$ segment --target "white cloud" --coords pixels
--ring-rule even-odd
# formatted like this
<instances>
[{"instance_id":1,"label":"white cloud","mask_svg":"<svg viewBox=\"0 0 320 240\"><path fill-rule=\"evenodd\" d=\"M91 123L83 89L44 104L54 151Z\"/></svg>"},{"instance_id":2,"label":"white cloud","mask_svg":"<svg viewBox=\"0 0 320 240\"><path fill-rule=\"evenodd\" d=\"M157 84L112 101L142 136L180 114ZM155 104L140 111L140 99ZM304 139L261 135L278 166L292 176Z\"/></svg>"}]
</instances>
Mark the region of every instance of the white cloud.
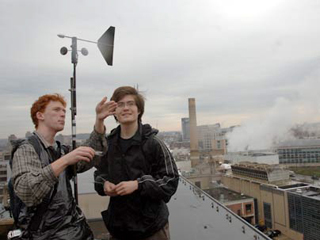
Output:
<instances>
[{"instance_id":1,"label":"white cloud","mask_svg":"<svg viewBox=\"0 0 320 240\"><path fill-rule=\"evenodd\" d=\"M60 39L56 35L60 33L96 41L110 25L116 27L114 66L108 68L95 45L78 42L79 48L85 47L90 51L87 57L80 56L77 68L78 114L78 132L90 132L94 121L94 106L104 95L111 96L113 90L118 86L139 84L141 90L146 91L147 107L144 119L162 130L180 130L180 118L188 115L187 102L188 97L196 97L199 123L214 123L218 121L227 124L237 124L258 114L266 113L271 110L276 99L283 98L299 107L301 103L292 100L303 91L306 78L315 74L319 65L318 53L320 48L318 23L320 19L318 1L261 1L245 0L240 2L236 1L201 0L155 1L149 0L111 1L99 0L91 1L59 0L52 2L37 0L27 2L0 0L0 9L1 52L0 61L0 97L1 105L0 138L6 138L11 132L21 137L30 128L29 109L24 109L42 94L53 92L59 92L69 98L69 80L72 74L70 55L61 56L59 51L62 46L70 47L71 39ZM317 101L317 94L308 94L309 103ZM309 105L302 105L305 112ZM293 122L300 121L293 116ZM64 133L69 131L68 125Z\"/></svg>"}]
</instances>

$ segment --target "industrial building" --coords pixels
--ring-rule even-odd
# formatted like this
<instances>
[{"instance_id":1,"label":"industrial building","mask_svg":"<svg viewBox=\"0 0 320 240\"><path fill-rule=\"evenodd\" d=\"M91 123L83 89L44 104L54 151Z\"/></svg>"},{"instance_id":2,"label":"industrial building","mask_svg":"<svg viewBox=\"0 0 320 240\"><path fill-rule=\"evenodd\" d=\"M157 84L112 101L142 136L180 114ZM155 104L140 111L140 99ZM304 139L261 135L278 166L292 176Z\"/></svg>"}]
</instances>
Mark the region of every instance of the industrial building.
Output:
<instances>
[{"instance_id":1,"label":"industrial building","mask_svg":"<svg viewBox=\"0 0 320 240\"><path fill-rule=\"evenodd\" d=\"M249 162L242 162L240 163L231 165L232 173L235 176L242 176L253 179L258 179L263 182L277 184L277 183L281 184L281 183L289 181L290 177L290 175L289 177L290 172L282 167L283 166L277 165L261 164Z\"/></svg>"},{"instance_id":2,"label":"industrial building","mask_svg":"<svg viewBox=\"0 0 320 240\"><path fill-rule=\"evenodd\" d=\"M244 164L237 164L232 166L232 174L222 176L221 180L224 186L237 192L253 197L257 207L257 223L264 225L271 229L279 229L283 234L291 239L300 240L318 240L320 235L319 229L320 219L320 188L303 183L293 182L288 177L289 172L278 166L268 166L264 164L242 163Z\"/></svg>"},{"instance_id":3,"label":"industrial building","mask_svg":"<svg viewBox=\"0 0 320 240\"><path fill-rule=\"evenodd\" d=\"M288 202L289 222L290 228L296 230L304 235L304 240L315 240L319 239L320 233L320 188L311 186L303 186L303 187L292 189L287 189Z\"/></svg>"},{"instance_id":4,"label":"industrial building","mask_svg":"<svg viewBox=\"0 0 320 240\"><path fill-rule=\"evenodd\" d=\"M283 142L277 145L276 150L279 156L279 160L280 164L285 164L289 166L320 166L320 139L297 139L295 140Z\"/></svg>"}]
</instances>

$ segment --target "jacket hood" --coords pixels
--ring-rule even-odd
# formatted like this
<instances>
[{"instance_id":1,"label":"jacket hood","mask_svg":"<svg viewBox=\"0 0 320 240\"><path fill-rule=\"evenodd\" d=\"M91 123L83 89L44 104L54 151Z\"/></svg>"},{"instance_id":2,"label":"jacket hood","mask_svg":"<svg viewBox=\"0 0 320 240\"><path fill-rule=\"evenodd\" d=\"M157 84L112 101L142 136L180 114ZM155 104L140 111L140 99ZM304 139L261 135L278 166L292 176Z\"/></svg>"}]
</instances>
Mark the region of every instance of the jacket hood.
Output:
<instances>
[{"instance_id":1,"label":"jacket hood","mask_svg":"<svg viewBox=\"0 0 320 240\"><path fill-rule=\"evenodd\" d=\"M158 134L159 130L158 132L158 129L152 128L151 125L147 124L140 124L139 127L140 134L141 132L143 137L144 136L149 137L149 136Z\"/></svg>"}]
</instances>

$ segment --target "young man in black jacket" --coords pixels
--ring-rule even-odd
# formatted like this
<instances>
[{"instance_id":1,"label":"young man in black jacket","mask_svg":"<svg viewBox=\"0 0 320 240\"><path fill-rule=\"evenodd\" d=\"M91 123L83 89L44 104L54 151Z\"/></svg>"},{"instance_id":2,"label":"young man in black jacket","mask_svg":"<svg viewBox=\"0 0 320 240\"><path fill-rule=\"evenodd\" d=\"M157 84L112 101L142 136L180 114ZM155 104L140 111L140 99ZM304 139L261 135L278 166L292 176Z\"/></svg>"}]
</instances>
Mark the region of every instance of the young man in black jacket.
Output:
<instances>
[{"instance_id":1,"label":"young man in black jacket","mask_svg":"<svg viewBox=\"0 0 320 240\"><path fill-rule=\"evenodd\" d=\"M105 97L97 106L96 109L97 116L95 126L95 130L100 133L105 132L104 119L113 114L116 120L120 124L117 128L113 129L107 139L101 139L101 144L106 147L105 154L101 161L101 165L95 173L95 189L101 195L105 195L110 196L109 208L101 213L107 228L114 239L125 239L164 240L170 240L168 219L169 213L166 204L176 191L179 177L176 165L170 152L166 146L156 135L158 131L150 127L150 125L141 123L141 118L144 112L144 98L137 90L126 85L115 90L109 103Z\"/></svg>"}]
</instances>

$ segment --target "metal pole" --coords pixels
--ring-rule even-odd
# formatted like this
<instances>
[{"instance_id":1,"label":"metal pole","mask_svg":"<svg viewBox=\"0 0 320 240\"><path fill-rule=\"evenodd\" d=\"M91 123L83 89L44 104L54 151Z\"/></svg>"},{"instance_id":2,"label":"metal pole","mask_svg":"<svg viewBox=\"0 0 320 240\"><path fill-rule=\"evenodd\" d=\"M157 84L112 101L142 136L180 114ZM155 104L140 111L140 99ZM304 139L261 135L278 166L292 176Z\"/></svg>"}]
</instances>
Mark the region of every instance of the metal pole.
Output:
<instances>
[{"instance_id":1,"label":"metal pole","mask_svg":"<svg viewBox=\"0 0 320 240\"><path fill-rule=\"evenodd\" d=\"M77 112L76 105L76 66L78 61L77 44L77 39L76 37L72 37L72 43L71 47L72 49L71 60L73 64L73 76L71 79L71 90L70 88L71 96L71 106L70 111L71 109L72 139L72 150L76 149L76 116ZM77 169L77 165L76 163L73 167L73 171L74 173L73 177L74 183L74 195L77 206L78 204L78 188Z\"/></svg>"},{"instance_id":2,"label":"metal pole","mask_svg":"<svg viewBox=\"0 0 320 240\"><path fill-rule=\"evenodd\" d=\"M76 118L75 120L76 114L76 90L75 71L74 73L74 77L72 77L70 78L70 82L71 102L71 106L70 108L71 112L71 116L72 134L72 150L76 149ZM74 189L74 195L76 203L78 204L78 193L77 174L77 167L76 163L73 167L73 171Z\"/></svg>"}]
</instances>

